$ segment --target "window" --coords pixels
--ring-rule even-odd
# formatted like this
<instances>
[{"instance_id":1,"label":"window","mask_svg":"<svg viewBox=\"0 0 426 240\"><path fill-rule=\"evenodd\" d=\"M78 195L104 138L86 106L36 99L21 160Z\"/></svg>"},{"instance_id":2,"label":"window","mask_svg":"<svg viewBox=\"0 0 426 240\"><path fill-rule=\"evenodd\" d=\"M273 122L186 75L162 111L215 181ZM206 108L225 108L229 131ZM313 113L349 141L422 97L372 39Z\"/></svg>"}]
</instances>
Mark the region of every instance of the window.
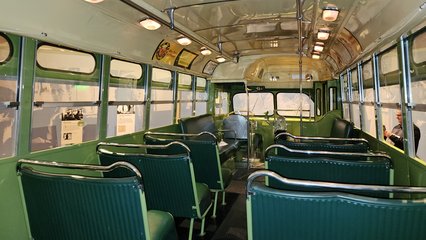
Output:
<instances>
[{"instance_id":1,"label":"window","mask_svg":"<svg viewBox=\"0 0 426 240\"><path fill-rule=\"evenodd\" d=\"M94 71L96 64L95 58L90 54L74 50L48 45L41 45L37 50L37 62L39 66L45 69L65 71L68 72L74 72L88 74L92 73Z\"/></svg>"},{"instance_id":2,"label":"window","mask_svg":"<svg viewBox=\"0 0 426 240\"><path fill-rule=\"evenodd\" d=\"M179 73L178 76L178 108L179 118L184 118L192 116L193 108L193 99L192 82L192 78L190 75Z\"/></svg>"},{"instance_id":3,"label":"window","mask_svg":"<svg viewBox=\"0 0 426 240\"><path fill-rule=\"evenodd\" d=\"M132 133L143 130L145 102L144 101L145 95L142 66L139 64L115 59L111 60L110 73L109 99L108 116L108 122L107 136L109 137Z\"/></svg>"},{"instance_id":4,"label":"window","mask_svg":"<svg viewBox=\"0 0 426 240\"><path fill-rule=\"evenodd\" d=\"M341 76L341 81L343 93L342 94L343 118L348 121L351 121L350 117L349 106L349 96L350 92L348 79L347 74L345 74Z\"/></svg>"},{"instance_id":5,"label":"window","mask_svg":"<svg viewBox=\"0 0 426 240\"><path fill-rule=\"evenodd\" d=\"M4 63L10 56L12 51L11 46L9 42L5 36L1 35L0 36L0 63Z\"/></svg>"},{"instance_id":6,"label":"window","mask_svg":"<svg viewBox=\"0 0 426 240\"><path fill-rule=\"evenodd\" d=\"M17 54L12 53L13 49L11 43L6 35L0 34L0 106L0 158L12 156L15 154L16 139L15 137L17 113L17 107L18 71L18 67Z\"/></svg>"},{"instance_id":7,"label":"window","mask_svg":"<svg viewBox=\"0 0 426 240\"><path fill-rule=\"evenodd\" d=\"M360 129L361 129L360 118L360 103L359 105L360 99L358 73L357 68L356 68L352 70L351 69L352 95L352 109L353 113L352 113L354 125Z\"/></svg>"},{"instance_id":8,"label":"window","mask_svg":"<svg viewBox=\"0 0 426 240\"><path fill-rule=\"evenodd\" d=\"M36 68L34 87L34 105L32 115L31 147L32 151L47 149L54 147L80 143L86 141L98 139L98 111L100 70L96 68L96 61L94 55L65 48L47 45L40 45L37 50L36 60L38 64Z\"/></svg>"},{"instance_id":9,"label":"window","mask_svg":"<svg viewBox=\"0 0 426 240\"><path fill-rule=\"evenodd\" d=\"M249 110L249 114L262 116L267 115L273 115L274 111L273 93L249 93L249 104L247 108L247 93L239 93L233 96L233 108L235 112L247 113Z\"/></svg>"},{"instance_id":10,"label":"window","mask_svg":"<svg viewBox=\"0 0 426 240\"><path fill-rule=\"evenodd\" d=\"M370 134L372 136L376 136L376 124L375 115L374 100L375 102L374 95L374 87L373 89L374 84L373 73L372 60L369 60L362 64L362 68L364 93L364 109L365 111L363 115L363 130Z\"/></svg>"},{"instance_id":11,"label":"window","mask_svg":"<svg viewBox=\"0 0 426 240\"><path fill-rule=\"evenodd\" d=\"M207 90L208 90L207 80L205 78L197 77L196 80L196 99L195 112L196 116L204 114L208 113L207 112L207 108L208 94Z\"/></svg>"},{"instance_id":12,"label":"window","mask_svg":"<svg viewBox=\"0 0 426 240\"><path fill-rule=\"evenodd\" d=\"M277 112L279 115L296 117L300 116L300 107L302 107L302 117L309 117L314 116L314 103L311 98L307 95L303 93L302 94L298 93L277 93Z\"/></svg>"},{"instance_id":13,"label":"window","mask_svg":"<svg viewBox=\"0 0 426 240\"><path fill-rule=\"evenodd\" d=\"M329 90L329 111L332 111L337 109L337 88L335 87L330 87Z\"/></svg>"},{"instance_id":14,"label":"window","mask_svg":"<svg viewBox=\"0 0 426 240\"><path fill-rule=\"evenodd\" d=\"M173 92L170 88L172 81L172 76L170 71L156 68L153 68L152 78L153 84L151 91L151 98L150 121L149 128L155 128L164 126L169 125L173 123L173 110L174 106L173 101Z\"/></svg>"},{"instance_id":15,"label":"window","mask_svg":"<svg viewBox=\"0 0 426 240\"><path fill-rule=\"evenodd\" d=\"M316 106L316 115L319 116L321 115L321 107L320 107L322 104L322 98L321 89L319 88L316 89L316 95L315 93L316 98L315 102Z\"/></svg>"},{"instance_id":16,"label":"window","mask_svg":"<svg viewBox=\"0 0 426 240\"><path fill-rule=\"evenodd\" d=\"M219 91L217 96L215 99L215 115L228 114L229 112L229 104L228 106L229 100L229 93L221 91Z\"/></svg>"},{"instance_id":17,"label":"window","mask_svg":"<svg viewBox=\"0 0 426 240\"><path fill-rule=\"evenodd\" d=\"M413 40L412 51L413 60L415 64L421 64L425 62L426 60L426 33L425 31L419 34L420 35L415 36Z\"/></svg>"}]
</instances>

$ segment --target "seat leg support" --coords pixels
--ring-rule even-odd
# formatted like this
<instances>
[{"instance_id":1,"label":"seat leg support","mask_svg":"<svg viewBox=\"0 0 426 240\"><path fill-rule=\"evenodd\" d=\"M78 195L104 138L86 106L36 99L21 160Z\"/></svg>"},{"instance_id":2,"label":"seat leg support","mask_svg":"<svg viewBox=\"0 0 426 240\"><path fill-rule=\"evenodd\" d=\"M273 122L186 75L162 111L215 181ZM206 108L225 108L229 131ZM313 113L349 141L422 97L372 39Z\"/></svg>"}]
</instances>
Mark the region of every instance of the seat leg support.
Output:
<instances>
[{"instance_id":1,"label":"seat leg support","mask_svg":"<svg viewBox=\"0 0 426 240\"><path fill-rule=\"evenodd\" d=\"M225 206L226 204L225 199L225 195L226 197L225 191L223 191L222 200L222 206Z\"/></svg>"},{"instance_id":2,"label":"seat leg support","mask_svg":"<svg viewBox=\"0 0 426 240\"><path fill-rule=\"evenodd\" d=\"M216 218L217 205L218 197L219 192L217 191L216 190L215 195L213 210L213 216L212 214L211 218Z\"/></svg>"},{"instance_id":3,"label":"seat leg support","mask_svg":"<svg viewBox=\"0 0 426 240\"><path fill-rule=\"evenodd\" d=\"M194 224L194 220L196 219L192 218L191 217L190 224L189 233L188 240L192 240L193 230Z\"/></svg>"},{"instance_id":4,"label":"seat leg support","mask_svg":"<svg viewBox=\"0 0 426 240\"><path fill-rule=\"evenodd\" d=\"M199 236L201 237L206 235L205 228L205 218L206 217L202 218L201 226L201 230Z\"/></svg>"}]
</instances>

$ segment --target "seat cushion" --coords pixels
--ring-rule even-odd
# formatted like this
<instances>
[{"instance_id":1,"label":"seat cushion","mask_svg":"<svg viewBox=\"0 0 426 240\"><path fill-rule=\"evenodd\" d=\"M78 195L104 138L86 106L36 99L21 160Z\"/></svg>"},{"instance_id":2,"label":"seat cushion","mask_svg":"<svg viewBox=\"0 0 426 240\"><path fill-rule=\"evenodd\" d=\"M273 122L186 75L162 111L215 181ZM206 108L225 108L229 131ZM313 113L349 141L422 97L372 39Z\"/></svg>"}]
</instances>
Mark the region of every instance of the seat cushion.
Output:
<instances>
[{"instance_id":1,"label":"seat cushion","mask_svg":"<svg viewBox=\"0 0 426 240\"><path fill-rule=\"evenodd\" d=\"M196 187L198 198L198 202L200 207L200 211L201 215L204 215L207 210L209 209L212 203L212 201L210 191L207 185L203 183L196 183Z\"/></svg>"},{"instance_id":2,"label":"seat cushion","mask_svg":"<svg viewBox=\"0 0 426 240\"><path fill-rule=\"evenodd\" d=\"M147 214L148 218L149 232L150 230L150 236L152 240L173 239L177 239L177 234L173 217L170 213L162 211L154 210L149 210Z\"/></svg>"}]
</instances>

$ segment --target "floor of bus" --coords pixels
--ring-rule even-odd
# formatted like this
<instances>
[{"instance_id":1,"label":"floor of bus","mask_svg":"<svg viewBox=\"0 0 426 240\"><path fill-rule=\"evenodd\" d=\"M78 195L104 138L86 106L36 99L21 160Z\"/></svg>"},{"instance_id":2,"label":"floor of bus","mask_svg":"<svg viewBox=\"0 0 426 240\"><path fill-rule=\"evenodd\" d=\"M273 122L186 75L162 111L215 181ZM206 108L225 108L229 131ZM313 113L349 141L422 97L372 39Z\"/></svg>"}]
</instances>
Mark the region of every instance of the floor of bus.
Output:
<instances>
[{"instance_id":1,"label":"floor of bus","mask_svg":"<svg viewBox=\"0 0 426 240\"><path fill-rule=\"evenodd\" d=\"M206 235L202 237L198 236L200 232L201 223L200 219L195 221L194 228L193 239L206 240L247 240L246 202L246 181L249 174L254 171L259 169L259 165L254 168L238 168L236 172L234 173L232 181L226 190L226 206L221 206L221 194L219 200L216 219L210 218L212 210L211 209L206 218L206 226L205 224ZM181 219L175 219L179 237L179 239L188 239L189 223L191 222L187 219Z\"/></svg>"}]
</instances>

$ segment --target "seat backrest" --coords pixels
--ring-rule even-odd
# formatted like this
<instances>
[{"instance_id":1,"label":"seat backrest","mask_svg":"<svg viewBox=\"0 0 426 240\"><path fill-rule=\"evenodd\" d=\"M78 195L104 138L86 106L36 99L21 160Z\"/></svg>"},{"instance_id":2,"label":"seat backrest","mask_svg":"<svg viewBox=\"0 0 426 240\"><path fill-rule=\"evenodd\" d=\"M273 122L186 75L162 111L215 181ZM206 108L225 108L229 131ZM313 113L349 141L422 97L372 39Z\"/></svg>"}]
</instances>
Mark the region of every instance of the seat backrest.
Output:
<instances>
[{"instance_id":1,"label":"seat backrest","mask_svg":"<svg viewBox=\"0 0 426 240\"><path fill-rule=\"evenodd\" d=\"M48 174L33 170L24 166L19 172L21 184L23 191L32 239L80 239L84 240L127 239L149 239L149 235L146 204L142 185L136 177L114 178L97 178L93 177L87 178Z\"/></svg>"},{"instance_id":2,"label":"seat backrest","mask_svg":"<svg viewBox=\"0 0 426 240\"><path fill-rule=\"evenodd\" d=\"M333 122L330 134L330 137L339 138L349 138L353 137L354 126L353 123L347 121L343 119L337 118L333 120Z\"/></svg>"},{"instance_id":3,"label":"seat backrest","mask_svg":"<svg viewBox=\"0 0 426 240\"><path fill-rule=\"evenodd\" d=\"M322 240L339 239L358 239L369 240L384 239L388 240L411 239L426 239L426 229L423 225L426 220L426 203L424 199L419 201L403 199L380 199L342 193L330 192L300 192L275 189L266 186L260 182L253 181L249 178L247 204L247 223L249 240L274 239Z\"/></svg>"},{"instance_id":4,"label":"seat backrest","mask_svg":"<svg viewBox=\"0 0 426 240\"><path fill-rule=\"evenodd\" d=\"M124 147L122 152L116 152L102 151L101 147L98 151L99 158L102 165L107 165L119 161L123 161L128 162L136 166L143 175L144 185L146 193L146 200L148 209L155 209L169 212L176 217L187 217L192 218L200 216L198 202L198 198L194 173L193 166L189 156L185 154L177 155L164 155L144 154L126 153ZM127 170L115 171L103 174L106 176L127 176Z\"/></svg>"},{"instance_id":5,"label":"seat backrest","mask_svg":"<svg viewBox=\"0 0 426 240\"><path fill-rule=\"evenodd\" d=\"M193 163L196 181L207 184L210 189L223 189L223 179L221 175L221 167L219 154L217 144L215 138L210 141L206 140L193 140L181 139L180 137L168 138L157 138L153 136L149 135L145 135L144 138L146 144L153 145L165 145L170 143L174 141L178 141L184 144L189 147L190 151L190 156ZM181 148L169 148L161 151L162 154L170 155L183 153ZM159 154L161 150L153 149L147 151L150 153ZM174 137L170 135L166 137Z\"/></svg>"},{"instance_id":6,"label":"seat backrest","mask_svg":"<svg viewBox=\"0 0 426 240\"><path fill-rule=\"evenodd\" d=\"M365 153L352 153L328 152L320 151L318 152L312 151L290 155L274 154L272 149L282 149L281 145L273 145L266 150L265 168L287 177L291 178L307 180L336 182L345 183L367 184L390 185L390 177L392 165L391 158L387 155L383 154ZM283 184L272 179L269 183L272 187L284 189L309 190L311 189L283 185Z\"/></svg>"},{"instance_id":7,"label":"seat backrest","mask_svg":"<svg viewBox=\"0 0 426 240\"><path fill-rule=\"evenodd\" d=\"M365 153L369 151L369 146L367 142L351 143L336 143L324 141L322 142L318 141L314 141L308 142L310 141L302 142L289 141L282 139L275 139L275 143L284 145L292 149L305 150L322 151L345 152L352 152Z\"/></svg>"},{"instance_id":8,"label":"seat backrest","mask_svg":"<svg viewBox=\"0 0 426 240\"><path fill-rule=\"evenodd\" d=\"M248 122L247 118L241 115L237 114L232 114L223 120L223 128L226 130L233 130L233 132L225 132L224 134L224 138L235 138L241 140L247 140L248 138L248 131L247 127Z\"/></svg>"},{"instance_id":9,"label":"seat backrest","mask_svg":"<svg viewBox=\"0 0 426 240\"><path fill-rule=\"evenodd\" d=\"M213 116L210 114L205 114L199 116L181 119L179 120L182 132L183 133L197 134L201 132L206 131L215 134L217 131L217 129L214 122Z\"/></svg>"}]
</instances>

